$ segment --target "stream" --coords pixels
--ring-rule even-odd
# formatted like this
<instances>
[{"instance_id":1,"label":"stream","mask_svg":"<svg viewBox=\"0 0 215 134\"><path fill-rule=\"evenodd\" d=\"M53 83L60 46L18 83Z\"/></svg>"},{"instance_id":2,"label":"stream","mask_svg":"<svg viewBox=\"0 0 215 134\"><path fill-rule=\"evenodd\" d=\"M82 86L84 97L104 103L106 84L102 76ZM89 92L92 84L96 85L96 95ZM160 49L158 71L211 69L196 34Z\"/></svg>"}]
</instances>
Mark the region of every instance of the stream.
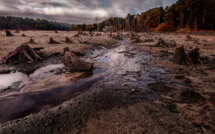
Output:
<instances>
[{"instance_id":1,"label":"stream","mask_svg":"<svg viewBox=\"0 0 215 134\"><path fill-rule=\"evenodd\" d=\"M125 82L134 84L142 88L144 91L148 84L156 81L152 76L160 77L164 74L168 74L164 69L156 67L147 63L154 59L154 57L143 51L139 51L137 47L130 44L128 39L125 38L124 40L118 42L114 48L108 49L106 48L98 49L88 53L88 57L84 57L83 59L94 63L94 69L92 72L88 72L70 73L72 74L65 73L63 64L56 64L50 65L40 68L36 70L30 75L24 74L20 72L15 72L7 74L0 74L0 93L4 91L5 89L9 90L4 94L0 94L0 123L4 123L18 118L21 118L33 113L38 113L39 111L49 109L65 102L91 88L93 85L101 80L107 81L111 81L114 79L123 79ZM62 69L62 74L56 74L55 71L57 69Z\"/></svg>"}]
</instances>

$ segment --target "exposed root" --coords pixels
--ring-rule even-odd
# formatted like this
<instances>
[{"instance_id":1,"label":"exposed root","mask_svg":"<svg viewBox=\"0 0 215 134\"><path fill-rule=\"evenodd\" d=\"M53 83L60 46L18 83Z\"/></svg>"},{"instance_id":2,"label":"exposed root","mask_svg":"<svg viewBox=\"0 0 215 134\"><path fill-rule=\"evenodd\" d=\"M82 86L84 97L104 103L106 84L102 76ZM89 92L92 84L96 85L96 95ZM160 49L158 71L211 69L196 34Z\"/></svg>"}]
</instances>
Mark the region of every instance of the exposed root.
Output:
<instances>
[{"instance_id":1,"label":"exposed root","mask_svg":"<svg viewBox=\"0 0 215 134\"><path fill-rule=\"evenodd\" d=\"M1 64L5 63L9 63L7 62L11 59L20 60L18 61L21 62L25 60L26 59L27 59L33 62L35 60L42 60L42 58L31 48L26 44L22 44L22 45L18 47L13 51L9 52L7 56L3 57L1 61L0 62ZM17 58L18 56L18 59Z\"/></svg>"},{"instance_id":2,"label":"exposed root","mask_svg":"<svg viewBox=\"0 0 215 134\"><path fill-rule=\"evenodd\" d=\"M77 57L77 56L70 51L68 47L67 47L63 49L64 59L65 57L64 61L65 60L64 62L65 66L66 69L71 72L82 71L91 71L93 67L93 64L91 63L86 62Z\"/></svg>"}]
</instances>

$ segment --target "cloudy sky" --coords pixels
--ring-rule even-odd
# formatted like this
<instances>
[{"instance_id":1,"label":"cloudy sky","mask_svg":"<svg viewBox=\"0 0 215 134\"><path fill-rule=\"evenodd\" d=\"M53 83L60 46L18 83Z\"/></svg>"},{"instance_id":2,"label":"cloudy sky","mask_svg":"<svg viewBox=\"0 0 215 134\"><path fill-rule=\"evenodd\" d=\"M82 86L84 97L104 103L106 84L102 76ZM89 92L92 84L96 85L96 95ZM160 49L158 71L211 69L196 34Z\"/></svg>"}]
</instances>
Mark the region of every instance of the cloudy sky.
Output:
<instances>
[{"instance_id":1,"label":"cloudy sky","mask_svg":"<svg viewBox=\"0 0 215 134\"><path fill-rule=\"evenodd\" d=\"M50 20L72 23L93 23L96 16L100 17L101 19L105 19L111 17L125 17L128 13L135 14L140 13L154 7L171 5L177 0L0 0L0 15L5 15L26 17L35 18L33 19L40 18Z\"/></svg>"}]
</instances>

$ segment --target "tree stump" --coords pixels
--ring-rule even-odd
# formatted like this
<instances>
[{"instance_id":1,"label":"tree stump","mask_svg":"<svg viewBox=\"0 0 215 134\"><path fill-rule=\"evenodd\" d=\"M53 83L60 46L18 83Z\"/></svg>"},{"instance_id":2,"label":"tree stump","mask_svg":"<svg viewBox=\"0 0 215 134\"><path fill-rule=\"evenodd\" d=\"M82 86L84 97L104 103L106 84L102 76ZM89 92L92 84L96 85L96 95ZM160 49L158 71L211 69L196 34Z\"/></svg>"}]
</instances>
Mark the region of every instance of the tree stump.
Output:
<instances>
[{"instance_id":1,"label":"tree stump","mask_svg":"<svg viewBox=\"0 0 215 134\"><path fill-rule=\"evenodd\" d=\"M155 44L155 47L165 47L166 48L172 46L170 44L165 41L161 38L159 38L158 43Z\"/></svg>"},{"instance_id":2,"label":"tree stump","mask_svg":"<svg viewBox=\"0 0 215 134\"><path fill-rule=\"evenodd\" d=\"M49 43L50 44L59 44L59 42L55 41L51 36Z\"/></svg>"},{"instance_id":3,"label":"tree stump","mask_svg":"<svg viewBox=\"0 0 215 134\"><path fill-rule=\"evenodd\" d=\"M202 62L200 58L201 58L199 52L200 49L197 47L193 47L193 49L188 52L188 55L191 59L193 63L193 64L198 65L202 65Z\"/></svg>"},{"instance_id":4,"label":"tree stump","mask_svg":"<svg viewBox=\"0 0 215 134\"><path fill-rule=\"evenodd\" d=\"M193 41L193 39L190 35L186 35L187 40L185 41Z\"/></svg>"},{"instance_id":5,"label":"tree stump","mask_svg":"<svg viewBox=\"0 0 215 134\"><path fill-rule=\"evenodd\" d=\"M67 36L65 42L68 43L73 43Z\"/></svg>"},{"instance_id":6,"label":"tree stump","mask_svg":"<svg viewBox=\"0 0 215 134\"><path fill-rule=\"evenodd\" d=\"M26 37L26 35L24 34L22 34L21 37Z\"/></svg>"},{"instance_id":7,"label":"tree stump","mask_svg":"<svg viewBox=\"0 0 215 134\"><path fill-rule=\"evenodd\" d=\"M202 63L200 59L199 48L197 47L195 47L186 54L184 47L185 46L180 46L182 47L176 48L175 53L175 60L177 64L188 65L193 65L191 66L198 65L202 65Z\"/></svg>"},{"instance_id":8,"label":"tree stump","mask_svg":"<svg viewBox=\"0 0 215 134\"><path fill-rule=\"evenodd\" d=\"M182 46L177 48L176 47L175 54L175 60L177 64L190 65L190 61L191 62L188 56L185 51L184 46Z\"/></svg>"},{"instance_id":9,"label":"tree stump","mask_svg":"<svg viewBox=\"0 0 215 134\"><path fill-rule=\"evenodd\" d=\"M26 58L27 59L33 62L34 60L38 60L38 59L42 60L42 59L33 49L29 47L30 46L26 44L22 44L22 45L18 47L13 51L9 52L5 57L4 56L0 62L1 64L6 63L11 59L19 60L19 62L23 62Z\"/></svg>"},{"instance_id":10,"label":"tree stump","mask_svg":"<svg viewBox=\"0 0 215 134\"><path fill-rule=\"evenodd\" d=\"M29 43L34 44L36 44L34 41L32 37L31 37L29 41Z\"/></svg>"},{"instance_id":11,"label":"tree stump","mask_svg":"<svg viewBox=\"0 0 215 134\"><path fill-rule=\"evenodd\" d=\"M70 51L68 47L67 47L63 49L64 59L65 68L69 71L71 72L84 71L91 71L93 68L93 64L91 63L86 62L77 57L77 56Z\"/></svg>"},{"instance_id":12,"label":"tree stump","mask_svg":"<svg viewBox=\"0 0 215 134\"><path fill-rule=\"evenodd\" d=\"M5 30L6 36L13 36L13 35L9 30Z\"/></svg>"}]
</instances>

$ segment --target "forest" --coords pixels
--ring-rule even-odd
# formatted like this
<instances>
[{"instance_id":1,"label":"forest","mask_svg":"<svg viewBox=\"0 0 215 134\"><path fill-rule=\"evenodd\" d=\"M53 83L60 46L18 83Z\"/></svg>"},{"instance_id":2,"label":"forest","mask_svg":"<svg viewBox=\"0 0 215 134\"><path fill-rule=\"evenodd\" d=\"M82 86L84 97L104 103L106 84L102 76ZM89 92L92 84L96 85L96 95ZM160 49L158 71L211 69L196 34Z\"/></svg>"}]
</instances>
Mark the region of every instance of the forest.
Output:
<instances>
[{"instance_id":1,"label":"forest","mask_svg":"<svg viewBox=\"0 0 215 134\"><path fill-rule=\"evenodd\" d=\"M215 0L178 0L177 2L169 7L168 6L164 8L160 7L154 8L140 14L134 15L128 14L124 19L122 18L112 17L102 22L90 25L82 24L84 25L72 25L69 30L93 30L114 31L118 30L129 31L141 32L152 31L162 31L166 32L179 31L189 31L210 30L214 30L215 28Z\"/></svg>"},{"instance_id":2,"label":"forest","mask_svg":"<svg viewBox=\"0 0 215 134\"><path fill-rule=\"evenodd\" d=\"M70 26L70 24L56 22L44 20L45 19L35 19L37 20L31 19L26 17L26 18L17 17L5 16L0 16L0 29L12 29L33 30L69 30Z\"/></svg>"},{"instance_id":3,"label":"forest","mask_svg":"<svg viewBox=\"0 0 215 134\"><path fill-rule=\"evenodd\" d=\"M159 7L151 9L140 14L134 15L129 14L124 18L112 17L101 22L96 22L96 20L94 24L69 24L50 21L45 20L41 19L36 19L13 17L9 16L5 17L4 16L0 17L0 29L15 29L38 30L79 30L86 31L84 30L91 31L95 30L102 31L133 31L138 32L155 31L166 32L179 31L183 32L184 31L188 31L211 30L215 30L215 0L178 0L177 2L169 7Z\"/></svg>"}]
</instances>

